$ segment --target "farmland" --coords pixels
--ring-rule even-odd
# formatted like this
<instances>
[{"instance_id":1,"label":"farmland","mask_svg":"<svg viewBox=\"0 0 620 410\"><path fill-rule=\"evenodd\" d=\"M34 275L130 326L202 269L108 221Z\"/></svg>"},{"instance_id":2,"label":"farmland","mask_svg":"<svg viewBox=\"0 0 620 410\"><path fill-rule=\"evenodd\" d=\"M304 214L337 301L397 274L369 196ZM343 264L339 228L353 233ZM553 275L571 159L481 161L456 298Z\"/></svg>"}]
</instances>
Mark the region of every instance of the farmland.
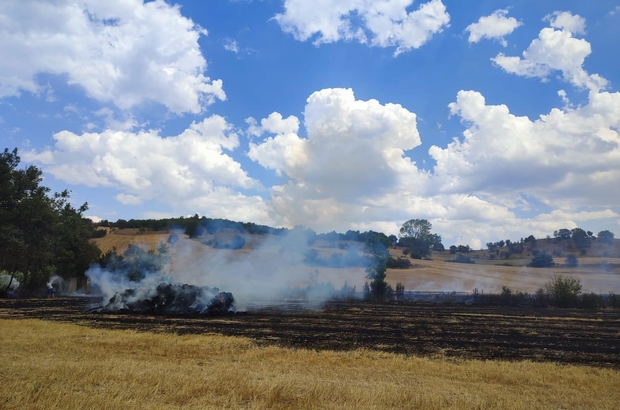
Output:
<instances>
[{"instance_id":1,"label":"farmland","mask_svg":"<svg viewBox=\"0 0 620 410\"><path fill-rule=\"evenodd\" d=\"M58 297L51 299L0 299L0 359L5 365L0 372L0 407L10 409L33 408L126 408L128 403L136 407L156 409L171 408L452 408L457 409L526 408L613 408L620 400L617 386L620 381L620 309L561 309L552 307L476 305L452 302L449 295L439 303L404 301L379 304L355 300L331 301L318 306L291 299L276 303L242 300L247 295L223 286L241 299L242 311L223 316L162 316L120 313L97 313L92 308L100 305L101 297ZM480 251L470 253L476 264L449 263L450 253L435 253L432 260L415 260L410 268L388 270L389 283L403 282L408 290L496 292L502 285L531 293L556 274L580 278L586 291L619 292L616 258L604 257L611 269L599 269L603 256L581 257L581 266L529 269L517 258L496 265ZM170 272L180 281L202 280L217 286L234 276L247 267L269 287L274 279L293 278L289 285L304 285L313 280L328 281L338 287L345 282L360 288L365 276L364 268L339 268L303 265L300 254L282 253L282 244L265 237L247 235L243 250L218 250L205 244L205 238L194 240L183 237L170 250ZM152 250L170 234L127 232L111 233L96 241L103 251L115 249L121 253L132 243ZM318 242L312 246L321 258L346 251ZM400 249L389 249L394 257L400 256Z\"/></svg>"},{"instance_id":2,"label":"farmland","mask_svg":"<svg viewBox=\"0 0 620 410\"><path fill-rule=\"evenodd\" d=\"M321 309L306 309L303 304L291 303L275 307L257 306L245 313L221 317L170 317L122 314L102 314L84 312L98 300L90 298L54 298L56 299L0 300L0 318L25 319L32 318L80 324L103 329L130 329L151 332L183 334L200 334L215 333L249 338L260 344L319 350L350 350L359 348L410 355L453 357L463 359L532 360L620 368L620 310L598 310L539 308L511 308L495 306L471 306L460 304L438 304L410 303L374 304L357 301L331 302Z\"/></svg>"}]
</instances>

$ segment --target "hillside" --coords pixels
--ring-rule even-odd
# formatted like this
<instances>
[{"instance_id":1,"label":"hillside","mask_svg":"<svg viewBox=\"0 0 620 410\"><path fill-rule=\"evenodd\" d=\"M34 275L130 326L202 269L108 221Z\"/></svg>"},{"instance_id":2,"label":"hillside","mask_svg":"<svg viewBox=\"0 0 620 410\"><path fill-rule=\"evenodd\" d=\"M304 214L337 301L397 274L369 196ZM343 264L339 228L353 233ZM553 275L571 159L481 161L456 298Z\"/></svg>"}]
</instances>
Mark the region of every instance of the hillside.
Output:
<instances>
[{"instance_id":1,"label":"hillside","mask_svg":"<svg viewBox=\"0 0 620 410\"><path fill-rule=\"evenodd\" d=\"M456 256L448 251L433 253L432 260L411 260L413 266L408 269L388 269L387 281L394 286L398 282L404 283L406 290L429 291L471 291L498 292L504 286L523 291L534 292L556 274L579 278L585 290L600 293L620 293L620 240L615 240L613 245L594 244L586 250L587 256L579 256L580 264L576 267L563 266L564 258L556 255L555 260L560 265L550 268L529 268L525 266L531 259L531 252L525 251L508 259L489 260L489 251L473 251L468 254L475 263L467 264L446 262ZM178 243L170 250L172 271L181 280L190 282L199 277L207 280L211 277L218 286L225 286L227 279L242 270L245 275L264 275L267 280L289 280L290 286L304 286L311 282L331 282L337 289L346 282L360 290L365 282L365 273L363 267L349 268L331 268L320 266L307 266L302 263L304 257L302 251L283 251L290 241L270 235L241 235L246 241L245 246L240 250L216 249L203 243L216 238L226 242L237 233L224 232L192 239L181 234ZM155 249L160 242L166 242L170 234L166 231L140 233L136 231L117 229L104 237L92 240L105 252L115 249L121 254L131 244L136 244L146 249ZM551 253L562 254L571 248L570 244L549 240L539 240L536 247ZM316 241L311 248L316 250L320 258L326 258L335 253L345 253L342 249L332 247L326 242ZM395 257L402 256L402 248L390 248L390 254ZM354 246L353 242L344 244L340 247Z\"/></svg>"}]
</instances>

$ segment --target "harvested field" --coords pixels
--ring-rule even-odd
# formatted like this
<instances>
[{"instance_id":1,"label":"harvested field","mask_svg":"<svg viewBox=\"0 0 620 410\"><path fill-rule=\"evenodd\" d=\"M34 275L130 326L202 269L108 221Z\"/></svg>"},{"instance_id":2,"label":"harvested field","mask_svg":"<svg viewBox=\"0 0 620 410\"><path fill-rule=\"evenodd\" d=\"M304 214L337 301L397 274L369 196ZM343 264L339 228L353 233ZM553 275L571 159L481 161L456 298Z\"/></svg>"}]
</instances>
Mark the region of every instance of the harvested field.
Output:
<instances>
[{"instance_id":1,"label":"harvested field","mask_svg":"<svg viewBox=\"0 0 620 410\"><path fill-rule=\"evenodd\" d=\"M56 298L47 299L0 300L0 319L19 319L32 318L73 323L107 329L129 329L161 333L194 334L216 333L231 336L245 336L260 344L309 349L345 351L360 348L411 355L434 356L468 359L528 360L620 368L620 311L614 310L593 311L572 309L498 307L451 304L391 304L383 305L358 302L334 302L317 311L303 309L305 305L292 303L281 307L265 307L242 314L214 318L117 315L84 312L97 301L91 298Z\"/></svg>"}]
</instances>

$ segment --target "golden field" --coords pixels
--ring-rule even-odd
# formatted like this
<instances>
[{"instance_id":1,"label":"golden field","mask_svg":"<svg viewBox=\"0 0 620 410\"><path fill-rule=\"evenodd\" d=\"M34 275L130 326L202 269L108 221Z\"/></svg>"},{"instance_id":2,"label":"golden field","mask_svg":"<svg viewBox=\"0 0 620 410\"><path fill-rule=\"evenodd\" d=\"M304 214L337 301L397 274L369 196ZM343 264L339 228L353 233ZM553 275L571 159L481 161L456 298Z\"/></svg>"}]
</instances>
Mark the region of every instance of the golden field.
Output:
<instances>
[{"instance_id":1,"label":"golden field","mask_svg":"<svg viewBox=\"0 0 620 410\"><path fill-rule=\"evenodd\" d=\"M98 329L36 320L0 320L0 377L0 408L7 409L186 409L380 409L384 408L403 409L616 409L620 401L620 372L608 369L558 365L550 363L454 360L439 357L420 358L360 350L345 352L313 351L259 346L247 339L212 335L184 336Z\"/></svg>"}]
</instances>

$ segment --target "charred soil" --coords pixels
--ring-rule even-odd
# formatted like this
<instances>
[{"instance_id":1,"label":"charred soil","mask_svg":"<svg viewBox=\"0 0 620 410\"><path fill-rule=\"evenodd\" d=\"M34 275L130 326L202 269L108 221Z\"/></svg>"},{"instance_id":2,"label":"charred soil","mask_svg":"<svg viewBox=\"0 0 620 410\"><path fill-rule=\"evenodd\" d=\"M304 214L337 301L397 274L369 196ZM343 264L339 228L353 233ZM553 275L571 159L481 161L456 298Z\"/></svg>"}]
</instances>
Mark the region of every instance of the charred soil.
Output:
<instances>
[{"instance_id":1,"label":"charred soil","mask_svg":"<svg viewBox=\"0 0 620 410\"><path fill-rule=\"evenodd\" d=\"M375 304L356 301L329 303L319 310L305 309L303 304L291 304L278 307L266 307L221 317L180 317L125 314L109 314L89 312L100 300L91 298L55 298L51 299L0 299L0 318L15 319L33 318L75 323L98 328L135 330L184 334L218 333L223 335L249 337L259 343L320 350L348 350L360 348L405 354L473 359L532 360L620 368L620 311L486 306L473 306L458 304Z\"/></svg>"}]
</instances>

